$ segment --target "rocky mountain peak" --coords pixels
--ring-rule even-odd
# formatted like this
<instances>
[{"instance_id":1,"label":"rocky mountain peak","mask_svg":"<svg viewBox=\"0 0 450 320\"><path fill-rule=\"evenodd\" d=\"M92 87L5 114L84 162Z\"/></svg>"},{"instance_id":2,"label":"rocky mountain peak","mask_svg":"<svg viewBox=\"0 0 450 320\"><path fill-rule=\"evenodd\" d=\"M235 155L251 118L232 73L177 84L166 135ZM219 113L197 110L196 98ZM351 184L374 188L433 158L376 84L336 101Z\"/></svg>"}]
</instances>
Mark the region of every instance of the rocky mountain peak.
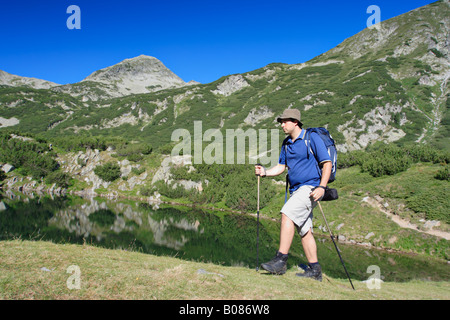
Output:
<instances>
[{"instance_id":1,"label":"rocky mountain peak","mask_svg":"<svg viewBox=\"0 0 450 320\"><path fill-rule=\"evenodd\" d=\"M169 88L181 87L187 85L184 81L169 69L158 59L150 56L141 55L134 58L126 59L119 63L109 67L96 71L82 81L83 82L89 81L102 83L111 87L111 90L120 95L125 95L151 92Z\"/></svg>"},{"instance_id":2,"label":"rocky mountain peak","mask_svg":"<svg viewBox=\"0 0 450 320\"><path fill-rule=\"evenodd\" d=\"M136 76L141 76L144 78L158 74L164 75L165 77L174 79L178 82L183 83L185 82L168 69L161 61L156 58L144 55L139 56L134 58L126 59L112 66L96 71L82 81L99 81L101 82L115 80L120 80L125 77Z\"/></svg>"}]
</instances>

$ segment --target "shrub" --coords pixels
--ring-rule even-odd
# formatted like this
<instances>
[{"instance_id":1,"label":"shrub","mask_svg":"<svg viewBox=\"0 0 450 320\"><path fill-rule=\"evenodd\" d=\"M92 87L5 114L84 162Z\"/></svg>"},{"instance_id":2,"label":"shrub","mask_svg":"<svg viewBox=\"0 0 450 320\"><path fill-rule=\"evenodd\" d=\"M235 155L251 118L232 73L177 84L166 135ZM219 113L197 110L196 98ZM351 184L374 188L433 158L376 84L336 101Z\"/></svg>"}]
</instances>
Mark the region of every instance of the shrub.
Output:
<instances>
[{"instance_id":1,"label":"shrub","mask_svg":"<svg viewBox=\"0 0 450 320\"><path fill-rule=\"evenodd\" d=\"M254 173L254 170L249 169L242 173L228 176L226 180L227 184L226 190L225 203L228 207L239 210L246 211L255 211L257 208L257 179ZM260 208L262 208L268 204L271 198L275 193L275 189L270 180L262 179L260 183Z\"/></svg>"},{"instance_id":2,"label":"shrub","mask_svg":"<svg viewBox=\"0 0 450 320\"><path fill-rule=\"evenodd\" d=\"M428 145L414 145L403 147L399 147L392 144L388 145L381 143L369 146L366 152L359 150L346 153L340 153L338 156L338 168L345 168L360 164L362 172L367 172L374 177L380 177L384 175L392 175L407 170L412 163L422 162L443 163L450 163L450 156L449 152L436 149ZM442 172L442 177L445 178L445 172Z\"/></svg>"},{"instance_id":3,"label":"shrub","mask_svg":"<svg viewBox=\"0 0 450 320\"><path fill-rule=\"evenodd\" d=\"M431 190L437 192L430 192L428 191L420 192L406 199L407 206L412 210L417 213L424 213L427 220L438 220L442 221L446 223L450 223L450 216L448 213L448 208L450 205L450 201L448 195L444 192L438 192L438 190Z\"/></svg>"},{"instance_id":4,"label":"shrub","mask_svg":"<svg viewBox=\"0 0 450 320\"><path fill-rule=\"evenodd\" d=\"M138 168L140 169L133 167L131 170L132 173L136 175L139 175L143 173L144 171L145 173L145 168Z\"/></svg>"},{"instance_id":5,"label":"shrub","mask_svg":"<svg viewBox=\"0 0 450 320\"><path fill-rule=\"evenodd\" d=\"M442 180L450 181L450 174L449 165L446 165L446 166L438 171L434 177L435 179Z\"/></svg>"},{"instance_id":6,"label":"shrub","mask_svg":"<svg viewBox=\"0 0 450 320\"><path fill-rule=\"evenodd\" d=\"M56 160L54 160L55 154L49 151L49 146L44 142L28 141L24 141L20 139L13 138L8 134L4 134L0 136L0 162L9 163L11 164L25 175L30 175L35 179L39 179L46 176L57 169L58 169L58 164Z\"/></svg>"},{"instance_id":7,"label":"shrub","mask_svg":"<svg viewBox=\"0 0 450 320\"><path fill-rule=\"evenodd\" d=\"M71 185L71 181L70 175L60 170L56 170L49 174L46 178L46 182L50 184L56 184L58 187L65 188L69 187Z\"/></svg>"},{"instance_id":8,"label":"shrub","mask_svg":"<svg viewBox=\"0 0 450 320\"><path fill-rule=\"evenodd\" d=\"M125 157L130 161L137 162L143 159L144 155L148 155L152 152L152 148L150 145L142 143L136 144L129 144L125 143L116 148L116 155L120 157Z\"/></svg>"},{"instance_id":9,"label":"shrub","mask_svg":"<svg viewBox=\"0 0 450 320\"><path fill-rule=\"evenodd\" d=\"M374 177L380 177L384 175L393 175L400 172L404 171L409 168L411 162L409 157L405 155L401 156L394 157L384 154L380 154L378 155L374 155L362 164L361 168L363 172L367 172Z\"/></svg>"},{"instance_id":10,"label":"shrub","mask_svg":"<svg viewBox=\"0 0 450 320\"><path fill-rule=\"evenodd\" d=\"M448 162L448 156L444 152L434 148L428 145L414 145L412 146L408 146L404 148L406 154L411 157L414 162L434 162L432 163Z\"/></svg>"},{"instance_id":11,"label":"shrub","mask_svg":"<svg viewBox=\"0 0 450 320\"><path fill-rule=\"evenodd\" d=\"M191 193L189 199L190 197L190 200L196 203L206 204L211 204L216 203L222 201L223 198L225 194L225 190L222 188L216 187L218 186L211 183L204 188L202 192L196 191Z\"/></svg>"},{"instance_id":12,"label":"shrub","mask_svg":"<svg viewBox=\"0 0 450 320\"><path fill-rule=\"evenodd\" d=\"M119 178L121 174L120 170L120 166L116 163L110 162L103 165L98 166L94 168L94 173L98 176L103 180L105 181L112 182Z\"/></svg>"},{"instance_id":13,"label":"shrub","mask_svg":"<svg viewBox=\"0 0 450 320\"><path fill-rule=\"evenodd\" d=\"M133 162L137 162L143 159L143 155L135 153L133 154L131 154L127 156L127 158L128 160Z\"/></svg>"},{"instance_id":14,"label":"shrub","mask_svg":"<svg viewBox=\"0 0 450 320\"><path fill-rule=\"evenodd\" d=\"M445 55L437 49L435 48L433 48L428 51L430 51L438 58L445 58Z\"/></svg>"},{"instance_id":15,"label":"shrub","mask_svg":"<svg viewBox=\"0 0 450 320\"><path fill-rule=\"evenodd\" d=\"M344 153L339 153L337 159L338 159L337 163L338 169L348 168L356 165L360 165L365 162L369 155L365 152L360 150L355 151Z\"/></svg>"},{"instance_id":16,"label":"shrub","mask_svg":"<svg viewBox=\"0 0 450 320\"><path fill-rule=\"evenodd\" d=\"M82 135L76 135L78 136L71 137L57 138L53 139L54 145L59 147L67 151L82 151L88 148L92 149L105 150L107 149L108 144L104 138L98 137L94 137Z\"/></svg>"},{"instance_id":17,"label":"shrub","mask_svg":"<svg viewBox=\"0 0 450 320\"><path fill-rule=\"evenodd\" d=\"M152 147L146 144L139 143L141 144L124 144L117 148L116 151L117 155L122 156L127 156L133 154L140 154L147 155L151 153L152 151Z\"/></svg>"},{"instance_id":18,"label":"shrub","mask_svg":"<svg viewBox=\"0 0 450 320\"><path fill-rule=\"evenodd\" d=\"M150 196L154 193L154 189L152 187L146 186L144 186L139 189L141 195L146 196Z\"/></svg>"},{"instance_id":19,"label":"shrub","mask_svg":"<svg viewBox=\"0 0 450 320\"><path fill-rule=\"evenodd\" d=\"M185 197L188 197L191 191L187 190L185 190L183 186L179 185L169 184L164 183L164 181L156 181L155 185L159 193L162 195L172 199L177 199Z\"/></svg>"}]
</instances>

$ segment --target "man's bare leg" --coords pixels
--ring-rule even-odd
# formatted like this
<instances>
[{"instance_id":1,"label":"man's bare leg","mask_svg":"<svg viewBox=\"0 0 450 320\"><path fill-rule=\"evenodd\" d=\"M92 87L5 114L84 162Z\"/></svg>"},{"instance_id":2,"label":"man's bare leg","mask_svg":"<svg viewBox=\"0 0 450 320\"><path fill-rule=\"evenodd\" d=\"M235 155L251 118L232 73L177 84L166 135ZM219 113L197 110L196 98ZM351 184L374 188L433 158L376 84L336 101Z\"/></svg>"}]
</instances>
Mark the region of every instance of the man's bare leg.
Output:
<instances>
[{"instance_id":1,"label":"man's bare leg","mask_svg":"<svg viewBox=\"0 0 450 320\"><path fill-rule=\"evenodd\" d=\"M280 239L279 252L283 254L288 254L292 243L296 228L294 222L290 219L284 214L282 213L281 225L280 232Z\"/></svg>"},{"instance_id":2,"label":"man's bare leg","mask_svg":"<svg viewBox=\"0 0 450 320\"><path fill-rule=\"evenodd\" d=\"M310 263L314 263L318 262L317 251L317 247L313 234L312 230L311 229L301 238L303 248L308 262Z\"/></svg>"},{"instance_id":3,"label":"man's bare leg","mask_svg":"<svg viewBox=\"0 0 450 320\"><path fill-rule=\"evenodd\" d=\"M311 228L302 238L302 243L305 254L308 261L309 266L304 273L297 273L296 276L303 277L312 278L319 281L322 281L322 272L320 264L318 262L317 252L317 248L315 240Z\"/></svg>"},{"instance_id":4,"label":"man's bare leg","mask_svg":"<svg viewBox=\"0 0 450 320\"><path fill-rule=\"evenodd\" d=\"M274 274L284 274L287 269L287 262L289 250L292 243L296 228L294 223L286 215L282 214L280 233L280 244L279 249L275 257L270 261L266 263L261 263L261 268Z\"/></svg>"}]
</instances>

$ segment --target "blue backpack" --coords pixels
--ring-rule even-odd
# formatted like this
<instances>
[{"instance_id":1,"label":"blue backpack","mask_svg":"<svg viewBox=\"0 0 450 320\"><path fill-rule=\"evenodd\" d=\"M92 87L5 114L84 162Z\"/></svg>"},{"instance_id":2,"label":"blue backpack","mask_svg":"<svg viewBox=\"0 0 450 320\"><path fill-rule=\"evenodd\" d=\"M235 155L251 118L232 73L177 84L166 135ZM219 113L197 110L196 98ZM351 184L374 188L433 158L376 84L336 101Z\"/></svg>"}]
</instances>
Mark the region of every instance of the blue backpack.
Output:
<instances>
[{"instance_id":1,"label":"blue backpack","mask_svg":"<svg viewBox=\"0 0 450 320\"><path fill-rule=\"evenodd\" d=\"M309 159L310 153L314 155L313 151L310 147L310 137L312 132L317 133L324 143L327 149L329 155L332 162L332 169L330 177L328 183L334 182L336 178L337 160L337 151L334 139L332 137L327 129L322 127L315 128L309 128L305 130L303 138L307 147L310 151L307 156ZM321 170L318 165L317 165L320 176L321 176Z\"/></svg>"}]
</instances>

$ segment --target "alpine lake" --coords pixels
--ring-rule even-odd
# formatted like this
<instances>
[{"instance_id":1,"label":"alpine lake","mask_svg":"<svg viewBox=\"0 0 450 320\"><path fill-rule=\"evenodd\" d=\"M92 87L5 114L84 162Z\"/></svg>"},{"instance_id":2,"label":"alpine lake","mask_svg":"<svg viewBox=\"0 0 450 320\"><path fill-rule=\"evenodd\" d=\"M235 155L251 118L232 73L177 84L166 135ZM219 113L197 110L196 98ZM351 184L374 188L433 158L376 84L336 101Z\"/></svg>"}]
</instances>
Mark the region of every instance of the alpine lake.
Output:
<instances>
[{"instance_id":1,"label":"alpine lake","mask_svg":"<svg viewBox=\"0 0 450 320\"><path fill-rule=\"evenodd\" d=\"M16 239L61 243L86 244L113 249L119 249L133 251L160 256L170 256L191 261L207 262L227 266L241 266L256 269L256 247L257 225L256 215L248 215L200 209L186 206L154 205L144 202L128 200L110 200L102 198L85 198L73 196L57 197L49 194L41 195L14 193L9 191L0 196L0 241ZM433 259L424 255L393 252L385 250L345 244L337 242L342 257L351 279L364 281L376 276L387 282L401 282L414 280L431 281L450 281L450 268L446 261ZM330 237L316 235L319 259L324 273L333 278L348 279ZM279 239L279 222L271 219L260 219L259 234L259 263L272 259L278 247ZM307 262L304 255L299 236L295 235L288 263L288 269Z\"/></svg>"}]
</instances>

